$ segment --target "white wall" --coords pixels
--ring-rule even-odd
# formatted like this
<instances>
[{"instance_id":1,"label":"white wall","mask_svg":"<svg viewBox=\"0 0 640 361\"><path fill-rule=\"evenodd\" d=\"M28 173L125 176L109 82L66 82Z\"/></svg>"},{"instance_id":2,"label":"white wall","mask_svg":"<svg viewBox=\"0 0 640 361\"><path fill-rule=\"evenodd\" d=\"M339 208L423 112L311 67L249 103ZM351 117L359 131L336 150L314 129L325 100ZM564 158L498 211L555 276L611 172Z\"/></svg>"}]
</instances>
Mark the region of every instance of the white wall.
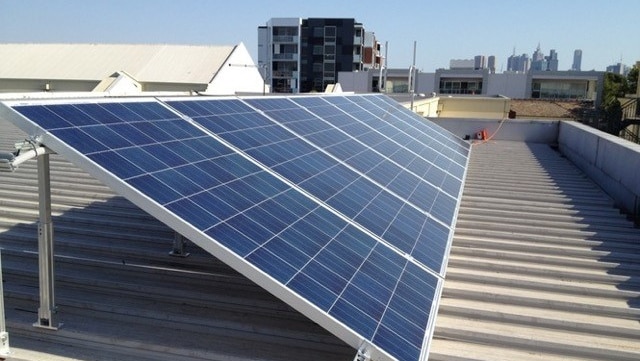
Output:
<instances>
[{"instance_id":1,"label":"white wall","mask_svg":"<svg viewBox=\"0 0 640 361\"><path fill-rule=\"evenodd\" d=\"M435 73L418 73L416 80L416 92L428 95L434 92L438 93L439 87L439 83L437 86L435 83Z\"/></svg>"},{"instance_id":2,"label":"white wall","mask_svg":"<svg viewBox=\"0 0 640 361\"><path fill-rule=\"evenodd\" d=\"M563 154L583 171L612 197L615 201L616 205L629 214L633 215L640 221L640 175L640 146L620 138L576 122L561 122L558 139L559 148Z\"/></svg>"},{"instance_id":3,"label":"white wall","mask_svg":"<svg viewBox=\"0 0 640 361\"><path fill-rule=\"evenodd\" d=\"M344 92L348 92L365 93L372 91L371 86L371 74L365 70L361 72L338 72L338 82Z\"/></svg>"},{"instance_id":4,"label":"white wall","mask_svg":"<svg viewBox=\"0 0 640 361\"><path fill-rule=\"evenodd\" d=\"M527 87L527 73L501 73L499 74L489 74L487 84L483 84L485 94L489 96L501 95L516 99L524 99L530 97Z\"/></svg>"},{"instance_id":5,"label":"white wall","mask_svg":"<svg viewBox=\"0 0 640 361\"><path fill-rule=\"evenodd\" d=\"M439 97L438 111L439 117L448 118L470 118L493 119L499 119L506 118L510 109L510 98L500 97L494 97L490 98L486 97L481 98L475 97Z\"/></svg>"},{"instance_id":6,"label":"white wall","mask_svg":"<svg viewBox=\"0 0 640 361\"><path fill-rule=\"evenodd\" d=\"M22 79L0 79L0 93L34 92L45 91L45 84L49 82L49 92L91 92L100 82L93 80L60 80Z\"/></svg>"},{"instance_id":7,"label":"white wall","mask_svg":"<svg viewBox=\"0 0 640 361\"><path fill-rule=\"evenodd\" d=\"M543 120L535 120L507 119L503 121L495 119L463 119L431 118L430 120L463 139L466 136L473 138L476 133L485 129L492 140L497 140L514 141L552 144L556 142L558 138L559 121Z\"/></svg>"},{"instance_id":8,"label":"white wall","mask_svg":"<svg viewBox=\"0 0 640 361\"><path fill-rule=\"evenodd\" d=\"M271 49L270 42L270 34L271 28L263 27L258 28L258 65L271 66L271 58L269 53ZM266 68L258 68L262 76L266 78Z\"/></svg>"},{"instance_id":9,"label":"white wall","mask_svg":"<svg viewBox=\"0 0 640 361\"><path fill-rule=\"evenodd\" d=\"M438 97L433 97L431 98L415 100L414 103L413 111L422 116L428 118L433 118L438 117L438 106L440 98ZM408 108L410 107L410 103L403 103L404 106Z\"/></svg>"},{"instance_id":10,"label":"white wall","mask_svg":"<svg viewBox=\"0 0 640 361\"><path fill-rule=\"evenodd\" d=\"M214 95L232 95L240 93L261 93L265 91L264 82L257 67L243 43L239 43L214 77L212 81L208 86L204 93Z\"/></svg>"}]
</instances>

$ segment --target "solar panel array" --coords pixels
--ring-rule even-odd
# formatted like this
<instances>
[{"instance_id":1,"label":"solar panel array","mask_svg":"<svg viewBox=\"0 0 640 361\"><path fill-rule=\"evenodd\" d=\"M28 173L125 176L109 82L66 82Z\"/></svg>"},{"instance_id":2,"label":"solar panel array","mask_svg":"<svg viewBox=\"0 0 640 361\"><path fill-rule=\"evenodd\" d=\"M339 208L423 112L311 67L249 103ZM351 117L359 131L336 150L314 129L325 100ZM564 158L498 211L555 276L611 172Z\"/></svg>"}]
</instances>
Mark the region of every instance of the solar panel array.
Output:
<instances>
[{"instance_id":1,"label":"solar panel array","mask_svg":"<svg viewBox=\"0 0 640 361\"><path fill-rule=\"evenodd\" d=\"M426 359L467 164L469 145L442 129L418 117L390 99L380 95L237 98L184 98L76 101L63 104L52 102L7 104L42 130L42 142L62 155L87 161L100 178L119 186L131 200L251 278L357 348L363 345L382 359L413 360ZM13 121L30 128L22 117Z\"/></svg>"}]
</instances>

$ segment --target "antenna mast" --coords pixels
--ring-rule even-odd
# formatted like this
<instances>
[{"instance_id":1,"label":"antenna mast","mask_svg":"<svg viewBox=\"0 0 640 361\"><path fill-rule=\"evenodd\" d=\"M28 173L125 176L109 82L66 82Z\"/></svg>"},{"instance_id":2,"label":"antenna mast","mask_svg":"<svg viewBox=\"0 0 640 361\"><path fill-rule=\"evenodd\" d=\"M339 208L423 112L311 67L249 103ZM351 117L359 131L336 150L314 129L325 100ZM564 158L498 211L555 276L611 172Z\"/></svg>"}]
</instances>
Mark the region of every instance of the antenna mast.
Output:
<instances>
[{"instance_id":1,"label":"antenna mast","mask_svg":"<svg viewBox=\"0 0 640 361\"><path fill-rule=\"evenodd\" d=\"M413 62L410 68L409 75L409 91L411 98L410 108L412 112L413 110L414 101L415 93L415 84L416 70L415 66L416 58L416 49L417 41L414 41L413 52Z\"/></svg>"}]
</instances>

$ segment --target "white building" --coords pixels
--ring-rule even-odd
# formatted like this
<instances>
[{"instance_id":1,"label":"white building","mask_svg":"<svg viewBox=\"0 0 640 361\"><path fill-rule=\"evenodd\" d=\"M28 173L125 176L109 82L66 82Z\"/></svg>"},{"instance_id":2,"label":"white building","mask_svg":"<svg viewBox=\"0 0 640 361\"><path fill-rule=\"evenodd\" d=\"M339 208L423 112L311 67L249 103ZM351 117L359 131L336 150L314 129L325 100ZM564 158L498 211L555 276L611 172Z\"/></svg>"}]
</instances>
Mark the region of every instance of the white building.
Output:
<instances>
[{"instance_id":1,"label":"white building","mask_svg":"<svg viewBox=\"0 0 640 361\"><path fill-rule=\"evenodd\" d=\"M181 92L226 95L242 93L263 93L265 85L257 67L243 43L233 46L210 46L147 44L0 44L0 93L48 92L100 92L115 95L126 95L144 92Z\"/></svg>"},{"instance_id":2,"label":"white building","mask_svg":"<svg viewBox=\"0 0 640 361\"><path fill-rule=\"evenodd\" d=\"M604 80L604 73L596 71L530 71L526 73L515 72L493 73L488 69L475 70L471 69L439 69L434 73L417 73L415 92L419 94L429 94L433 93L445 95L476 96L493 96L500 95L516 99L577 99L593 101L595 105L599 105L602 95ZM343 91L370 92L374 90L370 85L372 78L378 76L378 72L360 72L354 73L340 72L339 79ZM388 69L385 84L386 93L406 93L408 89L408 69Z\"/></svg>"},{"instance_id":3,"label":"white building","mask_svg":"<svg viewBox=\"0 0 640 361\"><path fill-rule=\"evenodd\" d=\"M275 91L297 93L299 92L301 60L300 56L301 52L301 42L300 38L302 18L272 18L266 22L265 26L258 27L258 66L262 75L265 80Z\"/></svg>"}]
</instances>

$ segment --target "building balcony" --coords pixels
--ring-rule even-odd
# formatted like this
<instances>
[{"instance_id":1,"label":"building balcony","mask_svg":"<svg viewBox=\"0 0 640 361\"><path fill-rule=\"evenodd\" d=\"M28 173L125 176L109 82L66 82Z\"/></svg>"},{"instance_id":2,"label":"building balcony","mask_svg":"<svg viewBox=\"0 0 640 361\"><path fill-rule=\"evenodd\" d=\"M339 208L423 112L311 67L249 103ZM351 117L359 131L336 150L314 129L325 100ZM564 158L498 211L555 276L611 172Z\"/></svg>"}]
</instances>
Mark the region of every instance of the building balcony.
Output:
<instances>
[{"instance_id":1,"label":"building balcony","mask_svg":"<svg viewBox=\"0 0 640 361\"><path fill-rule=\"evenodd\" d=\"M292 78L294 74L294 72L292 71L273 71L272 76L274 78Z\"/></svg>"},{"instance_id":2,"label":"building balcony","mask_svg":"<svg viewBox=\"0 0 640 361\"><path fill-rule=\"evenodd\" d=\"M281 53L279 54L273 54L273 59L276 60L297 60L298 54L296 53Z\"/></svg>"},{"instance_id":3,"label":"building balcony","mask_svg":"<svg viewBox=\"0 0 640 361\"><path fill-rule=\"evenodd\" d=\"M298 36L286 35L277 35L273 36L273 43L297 43L299 42L299 38Z\"/></svg>"}]
</instances>

